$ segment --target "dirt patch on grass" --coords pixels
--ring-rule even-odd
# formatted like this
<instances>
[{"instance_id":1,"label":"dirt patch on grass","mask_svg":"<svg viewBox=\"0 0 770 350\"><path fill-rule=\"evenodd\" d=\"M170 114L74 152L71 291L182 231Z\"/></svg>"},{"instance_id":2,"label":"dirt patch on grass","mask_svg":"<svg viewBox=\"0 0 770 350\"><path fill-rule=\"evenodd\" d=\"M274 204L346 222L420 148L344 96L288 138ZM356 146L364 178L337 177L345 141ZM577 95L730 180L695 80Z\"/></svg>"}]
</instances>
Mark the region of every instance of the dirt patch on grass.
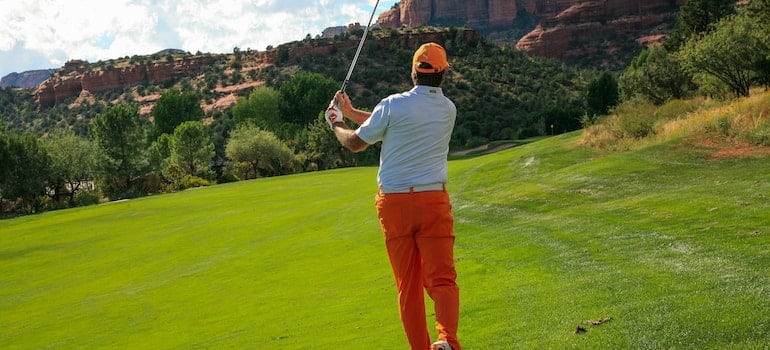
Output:
<instances>
[{"instance_id":1,"label":"dirt patch on grass","mask_svg":"<svg viewBox=\"0 0 770 350\"><path fill-rule=\"evenodd\" d=\"M740 145L723 149L722 149L712 154L712 159L716 160L738 158L763 158L770 157L770 147L761 146L755 145Z\"/></svg>"},{"instance_id":2,"label":"dirt patch on grass","mask_svg":"<svg viewBox=\"0 0 770 350\"><path fill-rule=\"evenodd\" d=\"M770 157L770 147L759 145L750 144L744 141L740 141L722 140L709 138L709 139L694 140L694 145L707 150L710 154L710 159L713 160L738 159L747 158L760 159Z\"/></svg>"}]
</instances>

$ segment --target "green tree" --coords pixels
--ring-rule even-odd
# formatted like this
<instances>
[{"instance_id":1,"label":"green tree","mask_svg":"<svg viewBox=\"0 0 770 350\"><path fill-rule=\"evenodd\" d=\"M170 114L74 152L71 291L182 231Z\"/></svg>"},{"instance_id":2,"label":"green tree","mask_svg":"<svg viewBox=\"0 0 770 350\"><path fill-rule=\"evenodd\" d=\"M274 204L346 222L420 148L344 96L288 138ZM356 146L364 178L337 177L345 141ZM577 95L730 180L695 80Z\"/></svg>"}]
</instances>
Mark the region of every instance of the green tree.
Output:
<instances>
[{"instance_id":1,"label":"green tree","mask_svg":"<svg viewBox=\"0 0 770 350\"><path fill-rule=\"evenodd\" d=\"M642 51L618 78L619 89L623 100L627 100L639 95L648 99L652 102L659 105L671 99L681 99L687 97L695 88L692 81L692 75L684 69L676 54L669 53L665 47L658 45Z\"/></svg>"},{"instance_id":2,"label":"green tree","mask_svg":"<svg viewBox=\"0 0 770 350\"><path fill-rule=\"evenodd\" d=\"M71 131L56 130L50 134L44 139L48 149L52 162L49 176L50 180L50 185L53 189L56 196L62 193L67 194L69 205L74 205L75 193L80 190L83 185L94 179L97 149L93 143L87 139L77 136Z\"/></svg>"},{"instance_id":3,"label":"green tree","mask_svg":"<svg viewBox=\"0 0 770 350\"><path fill-rule=\"evenodd\" d=\"M9 146L8 136L6 136L4 130L0 130L0 213L4 212L3 205L3 200L5 197L3 193L5 189L4 189L9 180L12 159L11 156Z\"/></svg>"},{"instance_id":4,"label":"green tree","mask_svg":"<svg viewBox=\"0 0 770 350\"><path fill-rule=\"evenodd\" d=\"M214 150L214 146L202 123L198 121L186 121L175 128L171 143L170 152L171 162L182 170L187 175L202 177L206 178L210 177L210 163L215 154Z\"/></svg>"},{"instance_id":5,"label":"green tree","mask_svg":"<svg viewBox=\"0 0 770 350\"><path fill-rule=\"evenodd\" d=\"M276 90L270 87L263 86L256 89L249 94L248 97L240 97L237 102L232 111L233 117L237 125L250 124L266 130L274 131L281 123L281 118L280 111L282 100L281 94Z\"/></svg>"},{"instance_id":6,"label":"green tree","mask_svg":"<svg viewBox=\"0 0 770 350\"><path fill-rule=\"evenodd\" d=\"M278 175L292 170L293 151L272 133L253 126L246 125L238 128L231 133L225 151L227 157L234 162L242 165L246 167L246 171L241 178L254 178L262 176Z\"/></svg>"},{"instance_id":7,"label":"green tree","mask_svg":"<svg viewBox=\"0 0 770 350\"><path fill-rule=\"evenodd\" d=\"M44 145L34 136L30 134L19 135L11 134L4 143L5 151L0 156L4 156L3 162L6 174L0 181L0 191L4 198L13 200L21 199L21 210L28 213L38 212L41 208L40 197L45 195L48 182L48 175L51 165L51 160Z\"/></svg>"},{"instance_id":8,"label":"green tree","mask_svg":"<svg viewBox=\"0 0 770 350\"><path fill-rule=\"evenodd\" d=\"M338 83L321 74L315 73L300 72L295 75L289 80L283 83L280 88L280 93L283 98L281 109L282 121L293 123L301 128L315 120L319 112L325 110L329 103L335 92L339 88Z\"/></svg>"},{"instance_id":9,"label":"green tree","mask_svg":"<svg viewBox=\"0 0 770 350\"><path fill-rule=\"evenodd\" d=\"M332 132L330 132L328 123L322 117L307 126L303 141L297 143L303 147L301 151L305 158L306 167L311 170L324 170L353 165L353 154L346 148L341 146L339 142Z\"/></svg>"},{"instance_id":10,"label":"green tree","mask_svg":"<svg viewBox=\"0 0 770 350\"><path fill-rule=\"evenodd\" d=\"M749 96L749 90L758 75L757 69L761 62L766 62L768 49L766 41L762 36L767 36L767 32L762 32L763 24L759 23L756 18L748 16L734 15L724 19L718 23L714 31L705 36L701 40L692 39L680 50L679 54L686 67L694 74L700 75L705 74L717 79L728 87L731 92L738 96Z\"/></svg>"},{"instance_id":11,"label":"green tree","mask_svg":"<svg viewBox=\"0 0 770 350\"><path fill-rule=\"evenodd\" d=\"M171 154L172 136L164 133L152 142L148 150L148 160L151 169L159 174L162 174L169 164Z\"/></svg>"},{"instance_id":12,"label":"green tree","mask_svg":"<svg viewBox=\"0 0 770 350\"><path fill-rule=\"evenodd\" d=\"M164 133L173 134L175 128L182 123L186 121L201 121L205 114L200 105L200 101L196 94L191 92L181 92L176 89L172 89L163 94L152 109L151 114L154 120L153 139Z\"/></svg>"},{"instance_id":13,"label":"green tree","mask_svg":"<svg viewBox=\"0 0 770 350\"><path fill-rule=\"evenodd\" d=\"M770 0L756 0L748 2L749 4L741 8L741 15L749 18L756 22L757 30L753 33L757 36L756 41L760 54L753 58L754 69L757 74L758 83L764 85L766 91L770 88L770 35L766 34L770 32ZM764 56L760 53L764 50Z\"/></svg>"},{"instance_id":14,"label":"green tree","mask_svg":"<svg viewBox=\"0 0 770 350\"><path fill-rule=\"evenodd\" d=\"M589 84L586 96L586 103L590 114L597 115L605 115L609 112L610 108L618 104L619 96L617 80L608 72L603 72L600 76L592 80Z\"/></svg>"},{"instance_id":15,"label":"green tree","mask_svg":"<svg viewBox=\"0 0 770 350\"><path fill-rule=\"evenodd\" d=\"M694 36L701 34L710 32L712 24L716 23L723 18L733 13L735 6L735 0L688 0L679 10L678 15L678 19L672 32L665 43L666 47L669 51L675 51L690 40Z\"/></svg>"},{"instance_id":16,"label":"green tree","mask_svg":"<svg viewBox=\"0 0 770 350\"><path fill-rule=\"evenodd\" d=\"M137 106L121 104L109 108L95 118L92 126L92 130L96 143L100 150L99 169L98 173L103 193L113 199L131 197L141 194L137 182L146 172L148 165L145 149L145 129L140 119Z\"/></svg>"}]
</instances>

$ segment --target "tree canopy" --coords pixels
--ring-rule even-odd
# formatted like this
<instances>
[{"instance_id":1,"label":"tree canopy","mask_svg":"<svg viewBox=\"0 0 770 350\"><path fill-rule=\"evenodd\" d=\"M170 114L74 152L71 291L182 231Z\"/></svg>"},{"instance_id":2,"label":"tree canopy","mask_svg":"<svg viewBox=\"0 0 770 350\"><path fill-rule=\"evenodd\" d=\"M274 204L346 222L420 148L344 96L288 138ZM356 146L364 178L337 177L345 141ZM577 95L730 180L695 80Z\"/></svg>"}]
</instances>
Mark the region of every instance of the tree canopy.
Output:
<instances>
[{"instance_id":1,"label":"tree canopy","mask_svg":"<svg viewBox=\"0 0 770 350\"><path fill-rule=\"evenodd\" d=\"M614 107L619 102L619 95L617 82L613 75L608 72L604 72L600 76L589 83L587 92L586 101L589 113L596 115L603 115L608 113L611 107Z\"/></svg>"},{"instance_id":2,"label":"tree canopy","mask_svg":"<svg viewBox=\"0 0 770 350\"><path fill-rule=\"evenodd\" d=\"M40 208L40 196L45 195L49 171L51 167L51 160L42 142L33 135L29 134L18 135L12 134L0 142L1 149L0 154L2 164L0 170L4 175L0 180L0 192L3 198L21 199L23 212L37 212Z\"/></svg>"},{"instance_id":3,"label":"tree canopy","mask_svg":"<svg viewBox=\"0 0 770 350\"><path fill-rule=\"evenodd\" d=\"M738 96L748 96L750 87L761 77L765 75L768 69L770 49L770 40L768 36L770 25L756 17L742 14L727 17L719 22L711 33L699 39L693 38L688 41L679 52L680 56L691 73L701 76L705 74L715 78L726 85L731 92Z\"/></svg>"},{"instance_id":4,"label":"tree canopy","mask_svg":"<svg viewBox=\"0 0 770 350\"><path fill-rule=\"evenodd\" d=\"M674 51L686 43L694 36L705 33L710 32L713 24L734 12L735 4L735 0L689 0L680 7L676 24L666 43L667 49Z\"/></svg>"},{"instance_id":5,"label":"tree canopy","mask_svg":"<svg viewBox=\"0 0 770 350\"><path fill-rule=\"evenodd\" d=\"M273 175L279 173L282 169L292 168L292 158L293 154L286 144L279 139L273 133L258 128L254 126L246 125L240 127L233 131L226 147L226 154L229 159L246 167L242 178L253 178Z\"/></svg>"},{"instance_id":6,"label":"tree canopy","mask_svg":"<svg viewBox=\"0 0 770 350\"><path fill-rule=\"evenodd\" d=\"M171 89L163 94L152 109L151 114L154 120L153 139L164 133L171 134L177 126L186 121L199 121L206 115L200 105L200 98L193 92L181 92L177 89Z\"/></svg>"},{"instance_id":7,"label":"tree canopy","mask_svg":"<svg viewBox=\"0 0 770 350\"><path fill-rule=\"evenodd\" d=\"M134 105L119 104L106 110L95 118L92 128L94 138L100 150L99 170L102 176L104 193L110 197L130 197L137 195L136 181L144 174L148 164L145 149L145 130L138 113L138 107Z\"/></svg>"},{"instance_id":8,"label":"tree canopy","mask_svg":"<svg viewBox=\"0 0 770 350\"><path fill-rule=\"evenodd\" d=\"M50 182L54 188L55 194L62 192L67 194L70 205L74 205L74 199L76 192L80 190L84 181L90 181L95 179L96 159L96 146L89 140L74 134L74 132L67 130L59 130L50 134L44 139L52 162L49 176Z\"/></svg>"},{"instance_id":9,"label":"tree canopy","mask_svg":"<svg viewBox=\"0 0 770 350\"><path fill-rule=\"evenodd\" d=\"M270 87L264 86L255 89L246 97L240 97L237 102L232 111L236 125L250 124L266 130L276 130L279 126L281 122L281 106L283 102L281 94L276 90Z\"/></svg>"},{"instance_id":10,"label":"tree canopy","mask_svg":"<svg viewBox=\"0 0 770 350\"><path fill-rule=\"evenodd\" d=\"M680 99L689 95L695 88L692 82L692 76L684 69L678 56L670 52L663 46L658 45L642 51L621 75L618 80L620 91L623 99L629 99L637 95L645 97L655 104L662 104L671 99Z\"/></svg>"},{"instance_id":11,"label":"tree canopy","mask_svg":"<svg viewBox=\"0 0 770 350\"><path fill-rule=\"evenodd\" d=\"M208 176L204 174L210 169L211 161L215 154L214 150L214 146L202 123L198 121L188 121L177 126L174 132L171 144L170 151L171 162L176 165L185 173L192 176Z\"/></svg>"},{"instance_id":12,"label":"tree canopy","mask_svg":"<svg viewBox=\"0 0 770 350\"><path fill-rule=\"evenodd\" d=\"M282 84L279 91L283 98L281 108L283 119L286 122L295 124L301 128L315 120L318 112L325 109L339 87L337 82L319 73L299 72L290 79Z\"/></svg>"}]
</instances>

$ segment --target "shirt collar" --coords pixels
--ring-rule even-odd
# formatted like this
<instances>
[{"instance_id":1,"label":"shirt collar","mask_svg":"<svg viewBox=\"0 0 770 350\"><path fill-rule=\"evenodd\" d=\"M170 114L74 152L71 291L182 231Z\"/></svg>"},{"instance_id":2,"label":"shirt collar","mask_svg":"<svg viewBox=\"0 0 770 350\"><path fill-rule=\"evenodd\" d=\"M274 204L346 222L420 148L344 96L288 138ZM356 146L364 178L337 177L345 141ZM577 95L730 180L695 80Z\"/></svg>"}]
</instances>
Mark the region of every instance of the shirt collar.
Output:
<instances>
[{"instance_id":1,"label":"shirt collar","mask_svg":"<svg viewBox=\"0 0 770 350\"><path fill-rule=\"evenodd\" d=\"M424 85L418 85L413 87L411 91L416 93L425 94L431 96L443 96L443 93L441 88L440 87L436 87Z\"/></svg>"}]
</instances>

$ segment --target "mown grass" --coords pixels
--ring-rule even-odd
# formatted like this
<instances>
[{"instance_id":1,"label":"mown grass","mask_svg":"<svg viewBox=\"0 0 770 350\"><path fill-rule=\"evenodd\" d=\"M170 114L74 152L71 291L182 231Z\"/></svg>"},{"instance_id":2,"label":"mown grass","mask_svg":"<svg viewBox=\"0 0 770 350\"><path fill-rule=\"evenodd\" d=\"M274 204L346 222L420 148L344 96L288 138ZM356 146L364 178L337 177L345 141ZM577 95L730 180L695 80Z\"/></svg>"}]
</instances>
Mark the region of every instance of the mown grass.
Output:
<instances>
[{"instance_id":1,"label":"mown grass","mask_svg":"<svg viewBox=\"0 0 770 350\"><path fill-rule=\"evenodd\" d=\"M770 206L769 157L713 157L714 150L684 137L653 141L627 152L613 152L581 146L582 131L538 141L494 154L450 162L450 181L457 231L456 255L462 298L460 337L466 349L726 348L761 349L770 347ZM397 314L395 289L373 206L376 168L358 168L233 183L153 197L0 221L0 348L42 348L403 349L407 348ZM612 319L598 326L584 321Z\"/></svg>"},{"instance_id":2,"label":"mown grass","mask_svg":"<svg viewBox=\"0 0 770 350\"><path fill-rule=\"evenodd\" d=\"M759 348L769 347L770 315L769 288L770 242L767 232L770 203L770 184L765 180L770 161L753 159L710 161L708 155L683 142L649 147L636 152L606 156L576 146L578 135L569 135L467 162L466 174L455 203L462 215L458 231L479 233L460 242L461 267L468 263L484 273L462 274L464 284L489 294L473 295L465 311L472 315L492 313L496 318L465 317L465 331L475 336L479 331L489 335L474 348L488 348L487 338L498 338L525 348ZM582 321L606 318L614 319L600 326L581 325ZM585 334L572 334L579 325L588 330Z\"/></svg>"}]
</instances>

